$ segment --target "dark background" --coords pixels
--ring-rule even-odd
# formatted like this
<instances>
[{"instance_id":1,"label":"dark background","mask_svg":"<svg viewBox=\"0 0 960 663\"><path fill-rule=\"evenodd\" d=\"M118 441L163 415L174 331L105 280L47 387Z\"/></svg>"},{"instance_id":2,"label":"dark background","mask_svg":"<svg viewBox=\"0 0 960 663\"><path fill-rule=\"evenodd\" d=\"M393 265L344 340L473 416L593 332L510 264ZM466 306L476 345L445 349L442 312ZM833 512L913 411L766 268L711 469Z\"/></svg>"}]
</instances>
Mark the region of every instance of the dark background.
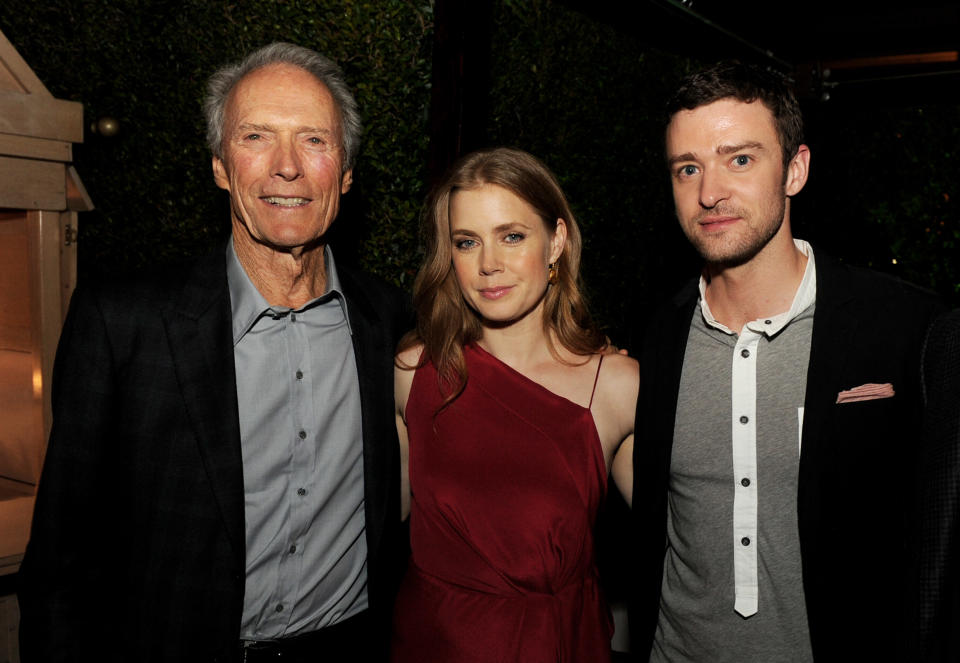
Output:
<instances>
[{"instance_id":1,"label":"dark background","mask_svg":"<svg viewBox=\"0 0 960 663\"><path fill-rule=\"evenodd\" d=\"M418 263L417 220L429 181L459 153L485 145L508 144L536 153L559 175L586 237L584 272L597 316L616 343L633 345L652 306L698 270L698 263L676 226L662 154L663 102L681 76L704 63L734 57L779 69L794 79L805 113L813 158L810 182L793 205L795 233L849 262L895 273L941 293L952 304L960 303L960 186L960 10L956 2L920 0L884 8L864 3L805 3L784 21L782 3L649 0L633 2L521 0L333 2L229 0L61 0L54 3L1 0L0 28L55 96L83 102L88 124L108 115L120 121L120 133L111 139L91 132L75 150L75 165L97 208L80 216L79 278L166 266L209 249L229 228L226 195L213 186L200 109L205 78L220 65L273 40L288 40L319 50L341 63L355 90L366 125L352 190L335 227L337 255L409 288Z\"/></svg>"}]
</instances>

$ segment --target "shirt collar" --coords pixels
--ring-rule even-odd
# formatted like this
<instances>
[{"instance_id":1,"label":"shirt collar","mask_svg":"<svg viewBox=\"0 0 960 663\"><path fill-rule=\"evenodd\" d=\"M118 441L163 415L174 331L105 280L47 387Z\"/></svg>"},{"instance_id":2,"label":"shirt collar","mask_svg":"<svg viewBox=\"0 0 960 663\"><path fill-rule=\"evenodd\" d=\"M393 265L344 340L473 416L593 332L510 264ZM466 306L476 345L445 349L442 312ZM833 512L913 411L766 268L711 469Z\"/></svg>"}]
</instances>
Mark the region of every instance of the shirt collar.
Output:
<instances>
[{"instance_id":1,"label":"shirt collar","mask_svg":"<svg viewBox=\"0 0 960 663\"><path fill-rule=\"evenodd\" d=\"M804 311L814 304L816 299L816 275L815 262L812 247L808 242L798 239L793 239L794 243L797 249L808 258L803 277L788 311L766 318L761 318L747 323L747 327L753 331L771 336L777 334ZM700 308L705 322L710 326L729 334L737 333L717 321L711 312L705 296L706 281L702 275L699 280Z\"/></svg>"},{"instance_id":2,"label":"shirt collar","mask_svg":"<svg viewBox=\"0 0 960 663\"><path fill-rule=\"evenodd\" d=\"M251 281L236 254L232 235L226 245L227 277L231 303L233 342L235 346L262 316L269 313L285 313L291 310L287 307L271 306ZM324 251L327 291L321 296L310 301L294 311L299 312L335 299L340 306L349 331L352 336L346 300L343 294L331 248L325 245Z\"/></svg>"}]
</instances>

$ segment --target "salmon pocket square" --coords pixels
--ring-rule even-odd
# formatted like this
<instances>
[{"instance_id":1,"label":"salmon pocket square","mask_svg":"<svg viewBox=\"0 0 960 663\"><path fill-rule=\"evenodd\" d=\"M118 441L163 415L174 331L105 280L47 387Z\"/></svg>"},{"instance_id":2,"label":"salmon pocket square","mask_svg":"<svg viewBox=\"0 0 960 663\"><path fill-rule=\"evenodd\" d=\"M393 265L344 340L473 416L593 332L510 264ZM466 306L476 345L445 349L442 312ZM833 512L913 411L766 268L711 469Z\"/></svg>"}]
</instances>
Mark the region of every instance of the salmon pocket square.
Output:
<instances>
[{"instance_id":1,"label":"salmon pocket square","mask_svg":"<svg viewBox=\"0 0 960 663\"><path fill-rule=\"evenodd\" d=\"M846 403L887 398L893 397L895 393L891 383L876 384L870 383L839 392L836 403Z\"/></svg>"}]
</instances>

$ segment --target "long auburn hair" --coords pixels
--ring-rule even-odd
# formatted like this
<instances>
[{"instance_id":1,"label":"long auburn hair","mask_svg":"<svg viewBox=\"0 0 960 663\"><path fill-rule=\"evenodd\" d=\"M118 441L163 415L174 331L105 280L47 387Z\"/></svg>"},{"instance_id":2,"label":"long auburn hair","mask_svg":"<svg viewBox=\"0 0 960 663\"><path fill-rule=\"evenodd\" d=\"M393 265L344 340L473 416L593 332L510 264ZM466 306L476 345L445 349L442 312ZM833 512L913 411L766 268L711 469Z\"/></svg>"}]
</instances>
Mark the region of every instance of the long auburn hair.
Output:
<instances>
[{"instance_id":1,"label":"long auburn hair","mask_svg":"<svg viewBox=\"0 0 960 663\"><path fill-rule=\"evenodd\" d=\"M473 152L458 160L428 195L421 218L421 232L425 255L414 283L414 304L417 315L417 327L402 338L399 345L399 352L422 343L424 349L418 367L429 361L436 367L445 396L441 410L463 393L467 379L463 347L482 338L481 319L464 299L453 268L449 213L451 197L458 190L475 189L486 184L502 187L525 201L540 217L549 233L555 232L558 218L565 220L567 232L566 242L560 257L556 262L557 278L548 288L544 303L543 325L551 354L562 361L553 339L576 355L592 354L606 347L605 337L590 316L579 273L582 242L577 223L555 176L541 161L524 151L501 147Z\"/></svg>"}]
</instances>

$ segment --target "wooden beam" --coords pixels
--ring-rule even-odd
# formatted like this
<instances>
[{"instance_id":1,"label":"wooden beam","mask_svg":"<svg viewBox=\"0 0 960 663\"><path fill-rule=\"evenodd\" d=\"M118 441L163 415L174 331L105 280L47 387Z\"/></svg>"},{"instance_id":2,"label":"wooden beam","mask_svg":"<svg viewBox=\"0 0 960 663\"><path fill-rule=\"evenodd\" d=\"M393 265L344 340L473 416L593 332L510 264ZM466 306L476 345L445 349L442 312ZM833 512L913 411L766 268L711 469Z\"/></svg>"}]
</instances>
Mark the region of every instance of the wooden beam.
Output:
<instances>
[{"instance_id":1,"label":"wooden beam","mask_svg":"<svg viewBox=\"0 0 960 663\"><path fill-rule=\"evenodd\" d=\"M855 69L879 67L951 63L956 63L960 58L958 51L942 51L923 53L887 55L879 56L852 58L822 62L823 68L834 69Z\"/></svg>"},{"instance_id":2,"label":"wooden beam","mask_svg":"<svg viewBox=\"0 0 960 663\"><path fill-rule=\"evenodd\" d=\"M58 141L0 133L0 156L6 156L23 157L54 161L67 162L72 161L72 143L65 141Z\"/></svg>"},{"instance_id":3,"label":"wooden beam","mask_svg":"<svg viewBox=\"0 0 960 663\"><path fill-rule=\"evenodd\" d=\"M61 211L66 209L66 176L64 164L55 162L6 157L0 157L0 207L18 209L37 210L41 209Z\"/></svg>"},{"instance_id":4,"label":"wooden beam","mask_svg":"<svg viewBox=\"0 0 960 663\"><path fill-rule=\"evenodd\" d=\"M0 90L0 133L66 141L79 143L83 141L83 107L80 103L35 95Z\"/></svg>"},{"instance_id":5,"label":"wooden beam","mask_svg":"<svg viewBox=\"0 0 960 663\"><path fill-rule=\"evenodd\" d=\"M94 205L83 184L78 174L72 165L67 165L66 170L66 182L67 208L72 211L90 211L94 209Z\"/></svg>"},{"instance_id":6,"label":"wooden beam","mask_svg":"<svg viewBox=\"0 0 960 663\"><path fill-rule=\"evenodd\" d=\"M23 92L53 99L53 96L23 59L3 33L0 30L0 80L9 85L15 85L17 89Z\"/></svg>"}]
</instances>

